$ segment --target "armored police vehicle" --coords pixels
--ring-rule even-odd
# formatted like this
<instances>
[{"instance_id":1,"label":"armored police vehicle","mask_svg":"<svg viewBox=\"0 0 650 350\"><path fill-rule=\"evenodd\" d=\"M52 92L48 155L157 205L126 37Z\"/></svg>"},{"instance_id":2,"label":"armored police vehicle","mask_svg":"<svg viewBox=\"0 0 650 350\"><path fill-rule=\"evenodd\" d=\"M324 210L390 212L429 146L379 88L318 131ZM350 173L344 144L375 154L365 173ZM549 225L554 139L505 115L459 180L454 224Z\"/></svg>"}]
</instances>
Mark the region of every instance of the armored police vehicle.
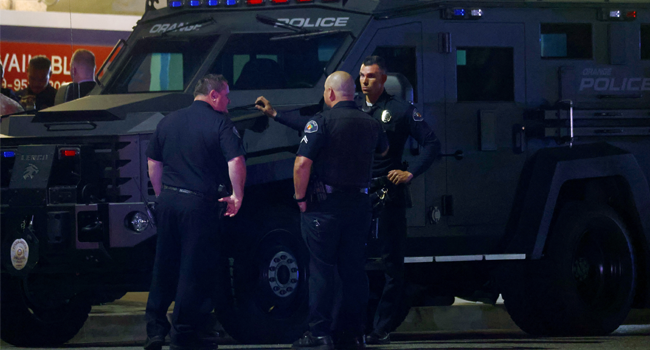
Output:
<instances>
[{"instance_id":1,"label":"armored police vehicle","mask_svg":"<svg viewBox=\"0 0 650 350\"><path fill-rule=\"evenodd\" d=\"M247 151L248 178L244 206L235 219L224 222L228 226L223 276L205 276L224 279L218 318L229 334L241 342L290 342L301 334L307 313L307 253L300 237L297 208L292 199L292 167L300 134L260 114L251 103L262 94L280 110L298 110L307 118L320 109L325 76L338 69L356 74L364 58L374 53L386 58L390 75L387 88L411 101L440 138L443 151L439 161L410 185L412 196L405 260L413 305L425 305L460 297L492 303L502 293L510 316L524 331L538 335L591 335L612 333L623 321L631 308L650 308L650 4L644 0L400 0L168 0L166 8L149 0L146 12L126 42L120 40L98 75L99 86L86 97L34 113L5 116L2 120L2 339L17 346L59 345L74 336L85 322L91 305L111 301L126 292L148 290L155 249L156 230L145 205L155 199L147 177L146 147L151 134L165 114L190 104L196 80L208 73L224 74L230 82L230 115L240 132ZM404 159L418 156L418 144L410 141ZM381 260L371 258L368 267L381 269Z\"/></svg>"}]
</instances>

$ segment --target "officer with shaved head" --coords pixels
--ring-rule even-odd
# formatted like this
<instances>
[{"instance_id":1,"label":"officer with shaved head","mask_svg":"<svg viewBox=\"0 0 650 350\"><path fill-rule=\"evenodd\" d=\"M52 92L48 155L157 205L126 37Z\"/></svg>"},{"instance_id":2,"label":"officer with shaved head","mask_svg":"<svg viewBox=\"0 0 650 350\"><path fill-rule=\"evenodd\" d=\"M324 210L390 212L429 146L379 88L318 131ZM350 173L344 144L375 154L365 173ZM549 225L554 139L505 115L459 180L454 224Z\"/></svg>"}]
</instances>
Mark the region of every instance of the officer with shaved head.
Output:
<instances>
[{"instance_id":1,"label":"officer with shaved head","mask_svg":"<svg viewBox=\"0 0 650 350\"><path fill-rule=\"evenodd\" d=\"M325 82L324 102L330 109L311 118L304 127L304 135L301 139L294 166L294 198L301 211L301 228L304 241L310 253L309 300L310 309L309 330L293 344L293 349L334 349L332 328L335 323L338 349L356 349L365 347L363 339L368 293L368 280L365 271L365 247L371 222L371 212L368 190L370 184L374 154L387 154L388 142L380 122L358 109L354 101L355 86L353 78L346 72L338 71L331 74ZM337 302L337 281L339 277L343 287L341 301ZM338 311L338 320L334 322L333 317Z\"/></svg>"}]
</instances>

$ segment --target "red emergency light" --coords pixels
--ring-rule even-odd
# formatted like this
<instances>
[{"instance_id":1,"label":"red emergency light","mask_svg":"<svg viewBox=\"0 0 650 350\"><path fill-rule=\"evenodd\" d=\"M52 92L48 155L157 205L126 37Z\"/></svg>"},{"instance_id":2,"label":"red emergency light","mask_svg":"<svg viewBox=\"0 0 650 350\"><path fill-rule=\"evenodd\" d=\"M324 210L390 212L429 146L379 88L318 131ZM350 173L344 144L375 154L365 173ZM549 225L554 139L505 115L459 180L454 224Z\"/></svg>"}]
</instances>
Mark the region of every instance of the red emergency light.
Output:
<instances>
[{"instance_id":1,"label":"red emergency light","mask_svg":"<svg viewBox=\"0 0 650 350\"><path fill-rule=\"evenodd\" d=\"M289 2L289 0L272 0L270 1L274 4L285 4Z\"/></svg>"},{"instance_id":2,"label":"red emergency light","mask_svg":"<svg viewBox=\"0 0 650 350\"><path fill-rule=\"evenodd\" d=\"M297 0L297 2L301 3L308 2L312 2L315 0Z\"/></svg>"},{"instance_id":3,"label":"red emergency light","mask_svg":"<svg viewBox=\"0 0 650 350\"><path fill-rule=\"evenodd\" d=\"M247 5L260 5L264 3L264 0L247 0Z\"/></svg>"},{"instance_id":4,"label":"red emergency light","mask_svg":"<svg viewBox=\"0 0 650 350\"><path fill-rule=\"evenodd\" d=\"M63 149L60 149L60 157L74 157L78 155L79 153L79 149L77 148L67 148Z\"/></svg>"}]
</instances>

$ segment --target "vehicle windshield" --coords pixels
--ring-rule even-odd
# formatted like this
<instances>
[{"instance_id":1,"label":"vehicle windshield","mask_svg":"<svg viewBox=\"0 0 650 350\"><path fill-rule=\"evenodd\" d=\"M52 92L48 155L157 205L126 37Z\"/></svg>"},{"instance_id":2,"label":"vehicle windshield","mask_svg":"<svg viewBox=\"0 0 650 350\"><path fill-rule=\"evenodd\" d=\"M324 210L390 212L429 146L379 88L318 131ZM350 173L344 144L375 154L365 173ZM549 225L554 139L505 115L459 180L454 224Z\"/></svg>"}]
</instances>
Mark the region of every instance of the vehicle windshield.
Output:
<instances>
[{"instance_id":1,"label":"vehicle windshield","mask_svg":"<svg viewBox=\"0 0 650 350\"><path fill-rule=\"evenodd\" d=\"M218 38L215 34L209 37L200 37L177 39L172 39L168 37L143 39L134 44L134 48L124 67L115 79L109 85L107 89L109 93L117 94L124 93L156 92L161 91L184 91L187 86L203 63L207 55Z\"/></svg>"},{"instance_id":2,"label":"vehicle windshield","mask_svg":"<svg viewBox=\"0 0 650 350\"><path fill-rule=\"evenodd\" d=\"M337 33L311 38L307 40L300 38L281 40L270 40L279 37L277 33L273 34L233 34L208 72L214 74L223 74L230 83L230 90L288 89L293 88L312 88L324 74L324 69L345 40L347 33Z\"/></svg>"}]
</instances>

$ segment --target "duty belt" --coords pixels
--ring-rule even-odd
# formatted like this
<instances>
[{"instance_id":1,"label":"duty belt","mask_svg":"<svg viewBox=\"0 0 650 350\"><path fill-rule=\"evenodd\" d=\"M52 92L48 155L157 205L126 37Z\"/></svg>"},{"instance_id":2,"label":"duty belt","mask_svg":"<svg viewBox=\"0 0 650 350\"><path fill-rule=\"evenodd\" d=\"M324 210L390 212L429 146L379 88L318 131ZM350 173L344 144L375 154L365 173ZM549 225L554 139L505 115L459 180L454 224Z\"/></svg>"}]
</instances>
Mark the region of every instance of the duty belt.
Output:
<instances>
[{"instance_id":1,"label":"duty belt","mask_svg":"<svg viewBox=\"0 0 650 350\"><path fill-rule=\"evenodd\" d=\"M368 188L350 187L352 186L341 187L337 187L324 184L326 193L330 194L335 193L359 193L368 194Z\"/></svg>"},{"instance_id":2,"label":"duty belt","mask_svg":"<svg viewBox=\"0 0 650 350\"><path fill-rule=\"evenodd\" d=\"M182 188L175 187L166 185L163 185L163 189L177 192L185 194L188 194L200 197L201 198L209 200L215 200L215 197L198 192Z\"/></svg>"}]
</instances>

